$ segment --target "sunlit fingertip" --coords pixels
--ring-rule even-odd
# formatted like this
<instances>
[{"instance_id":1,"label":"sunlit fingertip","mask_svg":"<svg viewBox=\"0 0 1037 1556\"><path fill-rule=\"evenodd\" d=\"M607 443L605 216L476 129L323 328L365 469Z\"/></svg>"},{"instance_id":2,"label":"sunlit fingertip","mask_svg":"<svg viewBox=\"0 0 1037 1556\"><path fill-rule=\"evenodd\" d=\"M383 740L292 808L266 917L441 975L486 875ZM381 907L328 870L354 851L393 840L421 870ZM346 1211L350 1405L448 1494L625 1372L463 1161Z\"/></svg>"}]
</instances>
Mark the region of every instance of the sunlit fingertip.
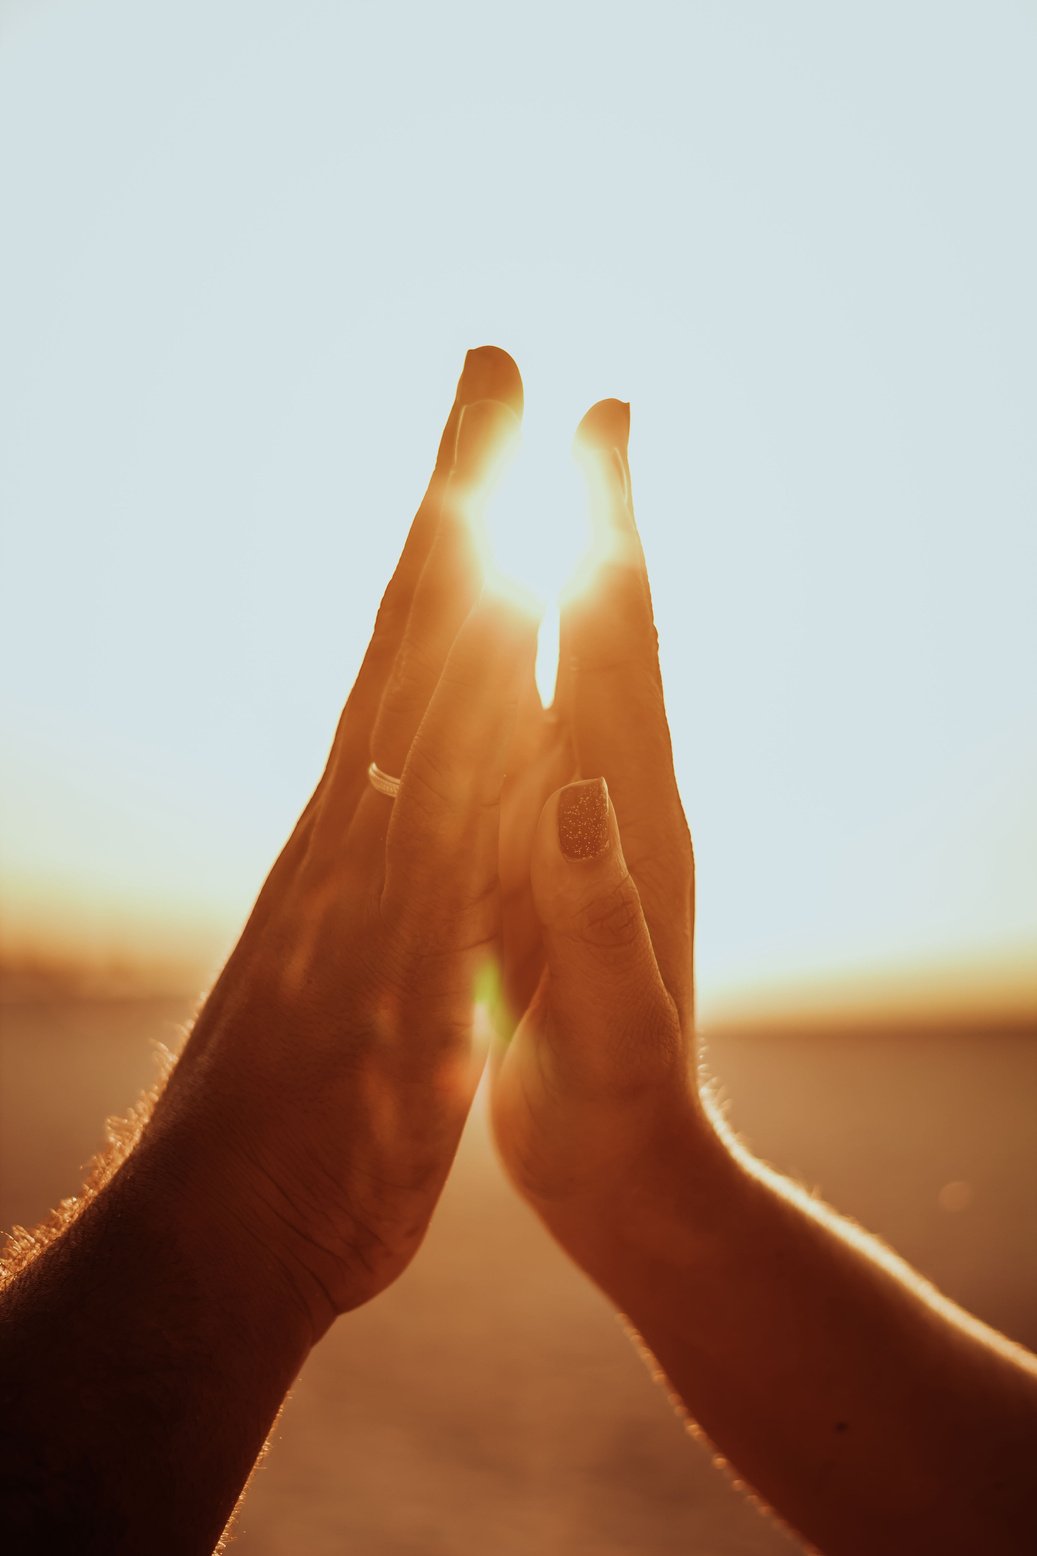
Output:
<instances>
[{"instance_id":1,"label":"sunlit fingertip","mask_svg":"<svg viewBox=\"0 0 1037 1556\"><path fill-rule=\"evenodd\" d=\"M628 445L630 425L630 403L613 398L609 398L597 402L586 412L577 429L575 443L576 449L596 445L604 448L615 447L625 449Z\"/></svg>"},{"instance_id":2,"label":"sunlit fingertip","mask_svg":"<svg viewBox=\"0 0 1037 1556\"><path fill-rule=\"evenodd\" d=\"M502 402L510 407L520 417L522 413L524 398L522 379L516 363L507 351L495 345L483 345L470 349L467 353L457 388L457 401L461 406L485 399Z\"/></svg>"}]
</instances>

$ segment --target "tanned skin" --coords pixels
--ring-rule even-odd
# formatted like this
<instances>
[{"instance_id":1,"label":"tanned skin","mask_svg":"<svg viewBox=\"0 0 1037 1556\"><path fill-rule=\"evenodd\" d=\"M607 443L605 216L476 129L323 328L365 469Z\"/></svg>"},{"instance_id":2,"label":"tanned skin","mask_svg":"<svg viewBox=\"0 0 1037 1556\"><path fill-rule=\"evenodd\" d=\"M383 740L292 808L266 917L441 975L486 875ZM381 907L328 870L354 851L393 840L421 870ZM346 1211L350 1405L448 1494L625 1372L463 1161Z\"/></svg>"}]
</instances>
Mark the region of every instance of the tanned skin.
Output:
<instances>
[{"instance_id":1,"label":"tanned skin","mask_svg":"<svg viewBox=\"0 0 1037 1556\"><path fill-rule=\"evenodd\" d=\"M492 1118L510 1177L564 1249L617 1306L688 1418L772 1511L828 1556L1021 1556L1037 1549L1031 1478L1037 1455L1037 1361L948 1302L874 1240L753 1158L725 1130L698 1081L693 1012L693 855L673 772L648 583L631 507L627 406L601 401L582 423L578 441L605 546L595 588L566 602L557 706L545 715L534 694L535 616L484 588L469 525L472 506L516 428L523 393L515 364L500 350L469 353L436 463L318 788L278 861L165 1089L82 1197L48 1228L15 1242L0 1295L0 1516L5 1552L205 1554L216 1546L294 1376L330 1323L386 1288L413 1258L449 1169L483 1061L473 1033L472 998L490 960L500 960L506 997L493 1063ZM367 783L370 759L403 780L395 802Z\"/></svg>"},{"instance_id":2,"label":"tanned skin","mask_svg":"<svg viewBox=\"0 0 1037 1556\"><path fill-rule=\"evenodd\" d=\"M497 1056L493 1102L497 1140L510 1176L561 1245L617 1305L694 1425L775 1514L828 1556L1020 1556L1037 1550L1037 1360L945 1299L879 1243L752 1157L727 1132L699 1083L693 1011L694 862L672 765L648 583L631 505L626 406L604 401L585 418L580 440L614 540L593 597L575 596L563 616L562 694L585 787L575 851L564 821L572 791L548 800L532 842L532 887L546 951L546 971L514 1038ZM608 789L593 836L593 791L604 776Z\"/></svg>"}]
</instances>

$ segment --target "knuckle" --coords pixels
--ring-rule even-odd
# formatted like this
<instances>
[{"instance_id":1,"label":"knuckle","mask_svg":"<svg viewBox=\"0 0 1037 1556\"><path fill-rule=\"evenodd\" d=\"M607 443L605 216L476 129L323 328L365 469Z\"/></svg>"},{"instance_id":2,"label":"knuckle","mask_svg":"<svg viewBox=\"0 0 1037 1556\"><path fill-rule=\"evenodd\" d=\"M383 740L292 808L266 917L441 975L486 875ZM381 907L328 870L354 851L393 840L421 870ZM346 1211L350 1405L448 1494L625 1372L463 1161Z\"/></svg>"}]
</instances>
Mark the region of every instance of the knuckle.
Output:
<instances>
[{"instance_id":1,"label":"knuckle","mask_svg":"<svg viewBox=\"0 0 1037 1556\"><path fill-rule=\"evenodd\" d=\"M449 763L424 741L420 741L413 747L406 763L404 779L408 809L413 806L419 818L426 821L434 817L439 818L455 808L454 790L456 785Z\"/></svg>"},{"instance_id":2,"label":"knuckle","mask_svg":"<svg viewBox=\"0 0 1037 1556\"><path fill-rule=\"evenodd\" d=\"M641 931L642 919L640 902L632 881L628 877L612 886L604 895L584 905L577 914L573 928L577 936L586 943L602 949L622 949L635 944Z\"/></svg>"},{"instance_id":3,"label":"knuckle","mask_svg":"<svg viewBox=\"0 0 1037 1556\"><path fill-rule=\"evenodd\" d=\"M439 672L441 656L440 645L432 642L428 637L409 634L402 645L396 659L387 690L387 698L390 704L401 703L408 706L418 697L427 695Z\"/></svg>"},{"instance_id":4,"label":"knuckle","mask_svg":"<svg viewBox=\"0 0 1037 1556\"><path fill-rule=\"evenodd\" d=\"M466 697L482 691L492 672L492 664L483 644L471 644L470 651L452 654L444 666L441 678L443 688L455 695Z\"/></svg>"}]
</instances>

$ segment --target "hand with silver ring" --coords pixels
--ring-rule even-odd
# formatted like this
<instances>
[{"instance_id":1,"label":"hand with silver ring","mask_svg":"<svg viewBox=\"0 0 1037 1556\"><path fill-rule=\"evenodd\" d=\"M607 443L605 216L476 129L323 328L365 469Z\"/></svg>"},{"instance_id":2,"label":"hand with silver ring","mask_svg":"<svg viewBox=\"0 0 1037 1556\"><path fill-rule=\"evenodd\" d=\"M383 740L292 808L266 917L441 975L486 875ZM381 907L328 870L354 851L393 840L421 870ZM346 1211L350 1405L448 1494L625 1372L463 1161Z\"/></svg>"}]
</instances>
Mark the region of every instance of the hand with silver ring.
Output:
<instances>
[{"instance_id":1,"label":"hand with silver ring","mask_svg":"<svg viewBox=\"0 0 1037 1556\"><path fill-rule=\"evenodd\" d=\"M469 354L441 444L436 469L379 612L371 643L336 734L325 774L269 878L149 1124L144 1146L218 1185L230 1212L275 1249L315 1337L341 1312L369 1299L401 1273L418 1246L447 1174L482 1066L472 1042L472 990L498 935L497 806L518 696L535 654L536 620L522 608L486 593L465 509L517 427L523 396L517 370L507 354L487 347Z\"/></svg>"},{"instance_id":2,"label":"hand with silver ring","mask_svg":"<svg viewBox=\"0 0 1037 1556\"><path fill-rule=\"evenodd\" d=\"M323 777L261 891L252 913L133 1149L103 1171L61 1237L45 1236L4 1290L4 1385L17 1429L4 1451L37 1550L42 1506L52 1548L100 1549L82 1541L87 1526L110 1549L212 1550L301 1362L338 1314L366 1302L397 1278L418 1248L450 1167L486 1055L473 1032L474 992L499 938L498 809L521 693L532 681L537 623L531 612L487 591L471 518L520 422L523 386L511 357L493 347L468 353L429 486L379 610L372 639L338 728Z\"/></svg>"}]
</instances>

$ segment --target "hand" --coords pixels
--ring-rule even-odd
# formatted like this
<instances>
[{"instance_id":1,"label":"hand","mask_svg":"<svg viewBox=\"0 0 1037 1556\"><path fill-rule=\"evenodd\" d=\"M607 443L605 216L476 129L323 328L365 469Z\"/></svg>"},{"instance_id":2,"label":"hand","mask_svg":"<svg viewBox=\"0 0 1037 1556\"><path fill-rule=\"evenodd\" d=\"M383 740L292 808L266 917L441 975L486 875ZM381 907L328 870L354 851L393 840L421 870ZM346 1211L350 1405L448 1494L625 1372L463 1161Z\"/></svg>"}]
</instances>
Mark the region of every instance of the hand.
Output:
<instances>
[{"instance_id":1,"label":"hand","mask_svg":"<svg viewBox=\"0 0 1037 1556\"><path fill-rule=\"evenodd\" d=\"M673 772L647 575L629 498L628 407L605 400L586 415L577 438L606 552L591 588L571 597L563 612L557 715L570 734L578 772L585 780L551 796L532 831L530 885L543 942L546 969L512 1040L498 1051L491 1107L499 1150L514 1181L570 1252L586 1263L600 1223L640 1214L669 1140L710 1134L693 1077L693 855Z\"/></svg>"},{"instance_id":2,"label":"hand","mask_svg":"<svg viewBox=\"0 0 1037 1556\"><path fill-rule=\"evenodd\" d=\"M337 1313L369 1299L399 1275L418 1246L449 1168L482 1066L472 1035L473 988L499 934L498 804L519 693L532 674L537 623L527 612L484 592L467 513L518 420L522 386L510 357L486 347L469 354L441 445L437 467L378 616L373 639L338 729L325 774L259 897L243 936L200 1017L145 1136L144 1145L198 1194L212 1195L270 1252L318 1335ZM369 759L403 780L395 802L374 790L366 778Z\"/></svg>"},{"instance_id":3,"label":"hand","mask_svg":"<svg viewBox=\"0 0 1037 1556\"><path fill-rule=\"evenodd\" d=\"M592 591L573 597L564 613L558 711L571 732L581 780L550 796L533 835L530 884L543 939L544 975L512 1039L496 1055L491 1109L499 1148L510 1175L558 1241L614 1303L697 1430L775 1512L815 1548L840 1556L1032 1551L1035 1528L1031 1482L1037 1430L1037 1359L944 1299L886 1248L760 1161L709 1115L696 1083L693 1032L693 856L674 778L646 575L630 506L624 408L608 401L591 410L580 431L587 472L611 550Z\"/></svg>"}]
</instances>

